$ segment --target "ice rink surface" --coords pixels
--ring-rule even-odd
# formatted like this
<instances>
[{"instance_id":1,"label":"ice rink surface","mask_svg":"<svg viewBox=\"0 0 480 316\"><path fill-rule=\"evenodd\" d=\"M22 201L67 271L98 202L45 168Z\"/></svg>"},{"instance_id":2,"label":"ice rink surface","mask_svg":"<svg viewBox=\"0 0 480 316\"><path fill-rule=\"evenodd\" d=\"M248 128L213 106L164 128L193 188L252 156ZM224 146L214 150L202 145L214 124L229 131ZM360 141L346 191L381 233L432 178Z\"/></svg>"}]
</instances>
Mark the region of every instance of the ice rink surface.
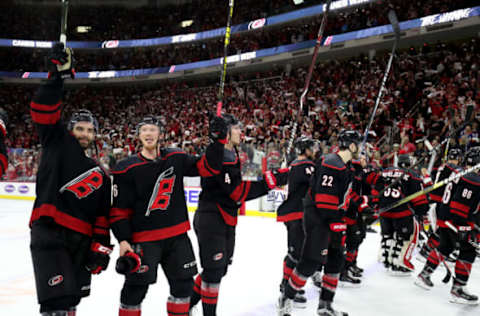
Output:
<instances>
[{"instance_id":1,"label":"ice rink surface","mask_svg":"<svg viewBox=\"0 0 480 316\"><path fill-rule=\"evenodd\" d=\"M218 316L257 316L276 315L275 303L279 295L279 285L282 275L282 261L286 251L286 231L283 225L268 218L240 217L237 229L237 244L233 262L228 274L221 284L218 311ZM434 290L427 292L415 286L413 277L393 277L387 274L376 260L380 235L369 233L359 252L359 264L365 271L361 288L338 288L334 304L337 308L348 312L350 316L475 316L480 315L480 308L448 303L450 286L443 284L441 280L445 274L444 268L438 268L432 279L435 284ZM20 316L39 315L29 248L29 233L28 222L31 210L32 202L0 200L0 248L2 253L0 268L0 315L4 316L16 315ZM83 300L79 306L77 316L111 316L118 315L119 296L124 279L114 271L114 264L118 254L117 245L108 270L93 278L91 296ZM166 300L168 296L168 286L161 272L157 283L151 287L142 305L142 316L166 315ZM318 290L309 282L305 288L308 301L307 309L294 309L294 316L314 316L318 298ZM468 287L471 293L480 295L480 267L477 261L473 267ZM196 250L198 246L194 234L189 232ZM423 267L423 263L413 260L418 271Z\"/></svg>"}]
</instances>

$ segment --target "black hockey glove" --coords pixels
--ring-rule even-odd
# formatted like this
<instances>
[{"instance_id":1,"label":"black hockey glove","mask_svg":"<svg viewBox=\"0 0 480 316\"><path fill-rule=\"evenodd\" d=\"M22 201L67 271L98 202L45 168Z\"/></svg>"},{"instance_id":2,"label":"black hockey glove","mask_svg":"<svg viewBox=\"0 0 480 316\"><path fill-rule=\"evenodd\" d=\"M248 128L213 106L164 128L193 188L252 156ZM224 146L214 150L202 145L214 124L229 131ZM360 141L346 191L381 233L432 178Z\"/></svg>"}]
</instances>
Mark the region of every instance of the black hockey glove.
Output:
<instances>
[{"instance_id":1,"label":"black hockey glove","mask_svg":"<svg viewBox=\"0 0 480 316\"><path fill-rule=\"evenodd\" d=\"M264 174L264 178L267 185L270 190L273 189L278 186L282 186L287 184L288 180L289 169L287 168L282 168L284 169L271 170L267 170Z\"/></svg>"},{"instance_id":2,"label":"black hockey glove","mask_svg":"<svg viewBox=\"0 0 480 316\"><path fill-rule=\"evenodd\" d=\"M135 252L128 251L122 256L117 259L116 265L116 269L117 273L125 275L137 272L140 268L141 264L141 258L143 254L142 250L140 245L131 245Z\"/></svg>"},{"instance_id":3,"label":"black hockey glove","mask_svg":"<svg viewBox=\"0 0 480 316\"><path fill-rule=\"evenodd\" d=\"M1 134L4 138L5 137L7 133L7 129L6 129L8 122L8 116L6 112L3 108L0 108L0 136Z\"/></svg>"},{"instance_id":4,"label":"black hockey glove","mask_svg":"<svg viewBox=\"0 0 480 316\"><path fill-rule=\"evenodd\" d=\"M102 271L107 269L110 258L109 256L113 250L113 245L105 246L97 242L93 242L91 245L90 251L86 265L86 269L92 273L90 274L98 274Z\"/></svg>"},{"instance_id":5,"label":"black hockey glove","mask_svg":"<svg viewBox=\"0 0 480 316\"><path fill-rule=\"evenodd\" d=\"M209 125L209 136L213 141L217 141L223 144L225 144L228 130L227 122L221 117L215 116L210 120Z\"/></svg>"},{"instance_id":6,"label":"black hockey glove","mask_svg":"<svg viewBox=\"0 0 480 316\"><path fill-rule=\"evenodd\" d=\"M70 48L64 48L64 43L56 43L51 50L46 58L46 67L49 73L48 76L49 78L58 79L65 79L69 78L74 79L75 75L74 65L75 61L73 55L73 50Z\"/></svg>"}]
</instances>

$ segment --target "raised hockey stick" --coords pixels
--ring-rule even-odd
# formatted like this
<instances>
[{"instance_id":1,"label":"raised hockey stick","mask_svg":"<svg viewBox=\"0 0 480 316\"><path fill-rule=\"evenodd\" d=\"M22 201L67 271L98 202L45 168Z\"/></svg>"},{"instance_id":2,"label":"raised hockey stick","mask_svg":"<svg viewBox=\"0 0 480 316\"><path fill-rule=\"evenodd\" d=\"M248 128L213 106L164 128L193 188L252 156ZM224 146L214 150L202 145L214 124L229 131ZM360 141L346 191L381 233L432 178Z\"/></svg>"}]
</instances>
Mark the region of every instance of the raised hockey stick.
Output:
<instances>
[{"instance_id":1,"label":"raised hockey stick","mask_svg":"<svg viewBox=\"0 0 480 316\"><path fill-rule=\"evenodd\" d=\"M314 49L310 66L307 75L304 88L300 98L300 105L295 121L293 125L291 134L287 149L284 155L284 163L286 164L288 154L291 152L293 144L296 134L299 121L303 111L304 104L309 87L313 71L315 66L318 53L322 41L323 35L327 20L327 18L332 0L328 0L324 7L324 11L322 19L321 24L318 31L316 43Z\"/></svg>"},{"instance_id":2,"label":"raised hockey stick","mask_svg":"<svg viewBox=\"0 0 480 316\"><path fill-rule=\"evenodd\" d=\"M394 56L400 37L400 29L398 19L394 10L390 10L388 14L388 18L392 26L395 36L395 40L387 66L380 87L372 114L370 115L370 119L368 124L365 130L363 140L360 149L362 154L368 159L365 146L370 128L373 123L381 98L382 100L383 93L387 79L389 75Z\"/></svg>"},{"instance_id":3,"label":"raised hockey stick","mask_svg":"<svg viewBox=\"0 0 480 316\"><path fill-rule=\"evenodd\" d=\"M61 22L61 26L60 37L59 41L64 44L64 47L66 47L66 43L67 37L66 35L67 31L68 8L68 1L64 0L62 0L62 7Z\"/></svg>"},{"instance_id":4,"label":"raised hockey stick","mask_svg":"<svg viewBox=\"0 0 480 316\"><path fill-rule=\"evenodd\" d=\"M227 69L227 65L228 47L230 42L231 32L231 25L233 14L234 4L234 0L229 0L229 10L226 29L225 34L224 47L223 66L220 77L220 82L218 96L218 100L216 112L217 116L221 116L222 106L223 108L224 89L226 77Z\"/></svg>"},{"instance_id":5,"label":"raised hockey stick","mask_svg":"<svg viewBox=\"0 0 480 316\"><path fill-rule=\"evenodd\" d=\"M476 171L480 169L480 163L465 170L455 174L453 174L449 177L440 181L429 187L412 194L404 198L393 204L383 208L379 210L379 214L386 212L406 203L422 195L426 194L439 188L466 175L467 174Z\"/></svg>"}]
</instances>

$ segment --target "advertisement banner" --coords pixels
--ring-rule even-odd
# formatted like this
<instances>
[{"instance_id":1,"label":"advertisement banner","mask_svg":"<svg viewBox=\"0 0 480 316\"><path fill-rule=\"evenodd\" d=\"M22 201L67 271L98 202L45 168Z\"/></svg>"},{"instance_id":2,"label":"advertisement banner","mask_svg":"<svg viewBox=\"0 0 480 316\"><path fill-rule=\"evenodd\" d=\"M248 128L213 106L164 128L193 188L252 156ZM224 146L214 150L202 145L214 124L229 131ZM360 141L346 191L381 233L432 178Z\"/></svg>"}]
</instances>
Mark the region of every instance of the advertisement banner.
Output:
<instances>
[{"instance_id":1,"label":"advertisement banner","mask_svg":"<svg viewBox=\"0 0 480 316\"><path fill-rule=\"evenodd\" d=\"M224 58L215 58L215 59L170 66L154 68L115 71L117 70L103 71L77 72L76 77L81 79L98 78L111 78L130 77L178 72L221 65ZM400 23L400 29L404 31L410 29L428 26L441 23L452 22L476 16L480 16L480 5L479 7L458 10L448 13L438 14ZM314 47L316 40L307 41L244 53L227 57L227 63L232 63L244 61L281 54ZM362 30L336 35L326 36L321 45L326 46L338 43L370 37L393 33L391 25L383 25L385 26L374 27ZM0 77L11 78L38 78L42 79L47 78L47 72L4 72L0 71ZM0 38L0 45L2 41Z\"/></svg>"},{"instance_id":2,"label":"advertisement banner","mask_svg":"<svg viewBox=\"0 0 480 316\"><path fill-rule=\"evenodd\" d=\"M6 199L29 200L35 200L35 183L13 182L0 182L0 198Z\"/></svg>"}]
</instances>

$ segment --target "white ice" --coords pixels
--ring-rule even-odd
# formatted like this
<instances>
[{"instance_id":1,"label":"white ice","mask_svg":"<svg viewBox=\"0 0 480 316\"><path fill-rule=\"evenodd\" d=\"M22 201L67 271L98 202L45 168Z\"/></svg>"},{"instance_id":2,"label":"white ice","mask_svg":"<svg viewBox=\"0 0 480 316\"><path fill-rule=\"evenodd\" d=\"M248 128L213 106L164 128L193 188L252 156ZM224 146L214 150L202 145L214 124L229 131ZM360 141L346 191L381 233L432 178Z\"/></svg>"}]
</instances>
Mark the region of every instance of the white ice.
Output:
<instances>
[{"instance_id":1,"label":"white ice","mask_svg":"<svg viewBox=\"0 0 480 316\"><path fill-rule=\"evenodd\" d=\"M240 217L237 229L237 243L233 263L226 278L222 282L217 315L226 316L255 316L276 315L275 304L279 294L279 285L282 275L282 261L286 251L286 231L283 225L268 218ZM448 303L450 286L441 282L446 270L439 268L433 276L435 287L430 293L415 286L413 277L400 278L388 275L376 260L380 234L369 233L359 252L359 266L365 268L362 287L355 289L338 288L334 304L337 308L348 312L350 316L405 316L457 316L480 315L480 308ZM2 254L0 261L0 315L38 315L38 305L36 301L35 288L29 246L29 233L28 224L32 203L20 201L0 200L0 249ZM93 279L91 296L83 300L79 306L77 315L82 316L88 315L111 316L118 315L119 295L123 280L114 270L114 264L118 254L117 245L108 270ZM143 305L143 316L166 315L166 300L168 296L168 288L164 275L160 272L157 284L151 286ZM294 311L294 316L314 316L318 298L318 290L309 282L305 288L309 304L306 309ZM475 262L469 284L470 291L475 294L480 294L480 271L479 264ZM190 235L195 248L197 242L192 231ZM417 271L424 265L415 260Z\"/></svg>"}]
</instances>

